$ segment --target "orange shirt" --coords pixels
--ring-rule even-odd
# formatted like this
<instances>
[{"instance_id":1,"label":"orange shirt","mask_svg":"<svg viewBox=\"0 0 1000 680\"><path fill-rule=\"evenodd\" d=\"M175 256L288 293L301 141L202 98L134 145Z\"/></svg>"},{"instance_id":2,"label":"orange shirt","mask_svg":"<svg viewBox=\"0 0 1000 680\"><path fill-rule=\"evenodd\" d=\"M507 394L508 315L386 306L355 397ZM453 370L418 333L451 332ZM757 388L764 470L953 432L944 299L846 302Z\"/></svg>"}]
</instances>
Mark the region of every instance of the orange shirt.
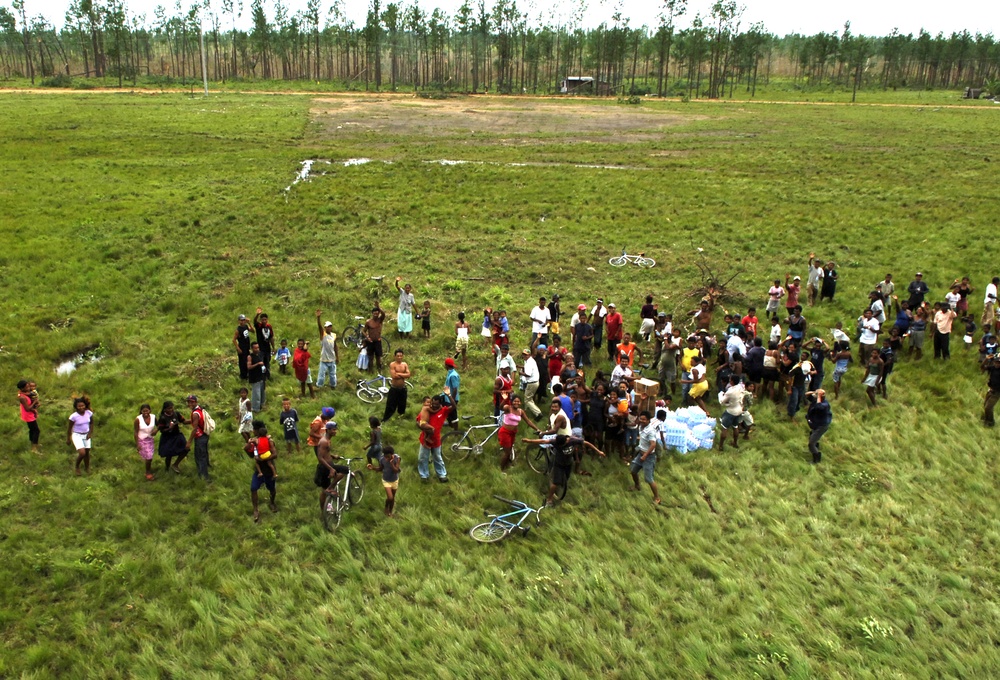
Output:
<instances>
[{"instance_id":1,"label":"orange shirt","mask_svg":"<svg viewBox=\"0 0 1000 680\"><path fill-rule=\"evenodd\" d=\"M637 348L636 343L631 343L627 345L623 343L619 343L618 347L618 351L619 355L623 353L628 356L628 366L631 368L633 364L634 355Z\"/></svg>"}]
</instances>

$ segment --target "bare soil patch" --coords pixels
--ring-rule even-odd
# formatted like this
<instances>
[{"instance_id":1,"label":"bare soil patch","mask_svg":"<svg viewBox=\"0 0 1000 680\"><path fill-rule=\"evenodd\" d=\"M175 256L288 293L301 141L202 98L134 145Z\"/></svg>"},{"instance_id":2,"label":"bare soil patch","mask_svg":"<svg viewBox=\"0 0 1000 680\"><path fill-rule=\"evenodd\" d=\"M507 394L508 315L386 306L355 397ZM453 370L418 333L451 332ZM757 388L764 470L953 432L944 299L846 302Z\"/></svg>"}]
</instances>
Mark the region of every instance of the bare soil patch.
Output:
<instances>
[{"instance_id":1,"label":"bare soil patch","mask_svg":"<svg viewBox=\"0 0 1000 680\"><path fill-rule=\"evenodd\" d=\"M546 136L556 137L562 143L651 141L667 130L707 117L604 104L551 102L538 100L471 99L467 98L435 100L366 97L362 98L321 98L314 100L311 114L321 137L347 136L373 132L390 136L448 137L482 134L493 137L492 142L507 145L532 145L543 143Z\"/></svg>"}]
</instances>

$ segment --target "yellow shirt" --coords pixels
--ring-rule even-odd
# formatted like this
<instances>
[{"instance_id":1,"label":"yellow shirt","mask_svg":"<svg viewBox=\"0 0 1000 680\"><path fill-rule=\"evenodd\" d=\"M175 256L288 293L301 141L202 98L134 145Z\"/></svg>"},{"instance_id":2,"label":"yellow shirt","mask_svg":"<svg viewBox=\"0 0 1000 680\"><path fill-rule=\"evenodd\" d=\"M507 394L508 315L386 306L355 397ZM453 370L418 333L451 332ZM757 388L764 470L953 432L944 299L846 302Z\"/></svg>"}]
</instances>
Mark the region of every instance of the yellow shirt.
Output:
<instances>
[{"instance_id":1,"label":"yellow shirt","mask_svg":"<svg viewBox=\"0 0 1000 680\"><path fill-rule=\"evenodd\" d=\"M693 357L700 355L700 351L696 348L684 348L682 352L681 366L684 371L691 371Z\"/></svg>"}]
</instances>

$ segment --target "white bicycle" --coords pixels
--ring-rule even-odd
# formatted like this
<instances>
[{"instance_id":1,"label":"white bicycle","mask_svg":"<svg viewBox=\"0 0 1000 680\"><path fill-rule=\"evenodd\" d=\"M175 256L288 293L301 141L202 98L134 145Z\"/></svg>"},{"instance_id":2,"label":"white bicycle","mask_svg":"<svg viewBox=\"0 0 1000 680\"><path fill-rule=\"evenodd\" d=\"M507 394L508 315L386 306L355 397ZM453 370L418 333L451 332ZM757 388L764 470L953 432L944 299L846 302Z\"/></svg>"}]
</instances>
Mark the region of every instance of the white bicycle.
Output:
<instances>
[{"instance_id":1,"label":"white bicycle","mask_svg":"<svg viewBox=\"0 0 1000 680\"><path fill-rule=\"evenodd\" d=\"M628 255L623 247L621 256L610 258L609 264L616 267L621 267L633 263L641 268L652 268L655 264L655 260L644 255L644 252L637 255Z\"/></svg>"}]
</instances>

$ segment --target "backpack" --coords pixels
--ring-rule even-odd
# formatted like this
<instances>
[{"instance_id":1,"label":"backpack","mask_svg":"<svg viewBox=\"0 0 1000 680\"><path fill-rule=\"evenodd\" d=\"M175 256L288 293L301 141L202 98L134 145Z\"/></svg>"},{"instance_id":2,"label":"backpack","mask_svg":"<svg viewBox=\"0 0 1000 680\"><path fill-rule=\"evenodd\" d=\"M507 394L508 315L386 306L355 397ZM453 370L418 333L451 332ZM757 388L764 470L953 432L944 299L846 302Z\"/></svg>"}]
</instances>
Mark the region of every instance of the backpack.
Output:
<instances>
[{"instance_id":1,"label":"backpack","mask_svg":"<svg viewBox=\"0 0 1000 680\"><path fill-rule=\"evenodd\" d=\"M210 435L216 430L216 423L207 410L203 407L199 407L202 415L202 430L206 435Z\"/></svg>"}]
</instances>

